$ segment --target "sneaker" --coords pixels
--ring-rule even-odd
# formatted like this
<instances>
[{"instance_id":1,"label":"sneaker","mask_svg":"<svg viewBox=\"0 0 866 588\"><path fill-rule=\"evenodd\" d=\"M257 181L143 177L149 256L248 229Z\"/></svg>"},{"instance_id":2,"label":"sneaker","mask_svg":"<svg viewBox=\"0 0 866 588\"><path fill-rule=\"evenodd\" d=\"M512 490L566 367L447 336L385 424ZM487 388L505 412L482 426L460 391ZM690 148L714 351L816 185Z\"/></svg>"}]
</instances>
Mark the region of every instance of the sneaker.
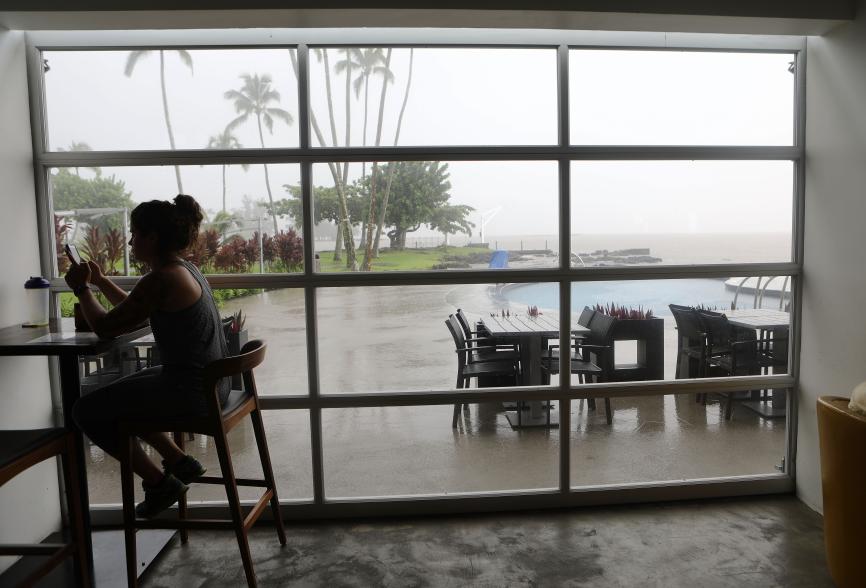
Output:
<instances>
[{"instance_id":1,"label":"sneaker","mask_svg":"<svg viewBox=\"0 0 866 588\"><path fill-rule=\"evenodd\" d=\"M166 474L160 482L156 486L151 487L142 482L142 486L145 494L145 499L135 506L135 512L137 517L148 519L153 518L176 503L180 497L188 491L189 487L174 476L170 474Z\"/></svg>"},{"instance_id":2,"label":"sneaker","mask_svg":"<svg viewBox=\"0 0 866 588\"><path fill-rule=\"evenodd\" d=\"M167 474L171 474L185 484L189 484L205 474L207 470L199 461L188 455L186 455L170 467L165 460L162 460L163 471Z\"/></svg>"}]
</instances>

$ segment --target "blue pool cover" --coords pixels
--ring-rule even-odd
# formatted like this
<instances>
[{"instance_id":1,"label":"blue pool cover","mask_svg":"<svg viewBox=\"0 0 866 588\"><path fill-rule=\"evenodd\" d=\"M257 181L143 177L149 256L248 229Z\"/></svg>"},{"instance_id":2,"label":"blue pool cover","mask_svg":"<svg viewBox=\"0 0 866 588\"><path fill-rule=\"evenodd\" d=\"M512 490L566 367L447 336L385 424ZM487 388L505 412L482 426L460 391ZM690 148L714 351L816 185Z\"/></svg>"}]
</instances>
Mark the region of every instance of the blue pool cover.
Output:
<instances>
[{"instance_id":1,"label":"blue pool cover","mask_svg":"<svg viewBox=\"0 0 866 588\"><path fill-rule=\"evenodd\" d=\"M492 255L491 259L489 263L489 269L504 269L508 268L508 251L504 250L495 250Z\"/></svg>"}]
</instances>

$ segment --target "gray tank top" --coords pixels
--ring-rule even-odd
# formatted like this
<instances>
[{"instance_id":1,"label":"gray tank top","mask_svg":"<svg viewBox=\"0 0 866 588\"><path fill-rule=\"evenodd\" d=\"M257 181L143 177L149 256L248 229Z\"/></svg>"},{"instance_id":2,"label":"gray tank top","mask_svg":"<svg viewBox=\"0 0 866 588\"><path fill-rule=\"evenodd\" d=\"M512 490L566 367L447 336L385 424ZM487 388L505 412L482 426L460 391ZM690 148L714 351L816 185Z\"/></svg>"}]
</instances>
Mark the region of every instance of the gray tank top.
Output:
<instances>
[{"instance_id":1,"label":"gray tank top","mask_svg":"<svg viewBox=\"0 0 866 588\"><path fill-rule=\"evenodd\" d=\"M184 378L193 389L200 390L203 383L201 369L214 360L221 359L229 355L221 320L212 292L206 280L196 266L186 261L179 262L187 269L201 287L202 293L198 300L187 308L174 312L155 311L150 314L150 322L155 342L159 352L164 374ZM224 403L230 392L230 378L223 378L218 385L220 401Z\"/></svg>"}]
</instances>

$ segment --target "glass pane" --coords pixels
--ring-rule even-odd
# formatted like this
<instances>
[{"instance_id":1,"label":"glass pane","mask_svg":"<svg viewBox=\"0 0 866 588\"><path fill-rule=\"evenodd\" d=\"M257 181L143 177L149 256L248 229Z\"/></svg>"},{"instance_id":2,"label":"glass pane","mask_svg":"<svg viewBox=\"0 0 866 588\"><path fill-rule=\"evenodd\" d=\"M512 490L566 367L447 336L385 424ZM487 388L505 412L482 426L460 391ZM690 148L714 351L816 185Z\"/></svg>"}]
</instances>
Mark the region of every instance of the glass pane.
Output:
<instances>
[{"instance_id":1,"label":"glass pane","mask_svg":"<svg viewBox=\"0 0 866 588\"><path fill-rule=\"evenodd\" d=\"M597 50L570 50L569 62L570 136L573 145L792 145L794 138L794 77L792 68L793 54L730 53L700 51L683 51Z\"/></svg>"},{"instance_id":2,"label":"glass pane","mask_svg":"<svg viewBox=\"0 0 866 588\"><path fill-rule=\"evenodd\" d=\"M205 214L198 243L188 250L189 258L206 273L268 273L299 272L303 270L303 240L292 219L275 206L271 215L270 201L282 199L283 185L298 185L301 168L296 164L269 164L244 167L239 165L73 168L58 168L51 170L49 186L55 218L54 229L58 252L62 252L62 243L75 243L86 259L100 259L103 270L112 275L138 275L142 270L133 259L128 259L128 213L140 203L154 199L172 199L178 192L178 175L183 178L184 191L197 199ZM61 274L68 267L63 253L57 256Z\"/></svg>"},{"instance_id":3,"label":"glass pane","mask_svg":"<svg viewBox=\"0 0 866 588\"><path fill-rule=\"evenodd\" d=\"M512 302L503 291L502 285L468 284L422 286L323 288L317 291L321 390L325 394L412 390L450 389L459 381L461 387L486 387L514 385L515 381L535 385L545 384L549 376L541 371L542 352L559 333L557 295ZM460 324L445 325L459 309L463 311L471 338L464 342L465 330ZM477 345L481 348L464 355L455 350ZM465 367L483 360L487 367ZM539 284L557 291L554 283Z\"/></svg>"},{"instance_id":4,"label":"glass pane","mask_svg":"<svg viewBox=\"0 0 866 588\"><path fill-rule=\"evenodd\" d=\"M316 146L469 145L521 145L552 144L557 142L557 92L556 50L552 49L458 48L348 48L312 49L310 68L311 139Z\"/></svg>"},{"instance_id":5,"label":"glass pane","mask_svg":"<svg viewBox=\"0 0 866 588\"><path fill-rule=\"evenodd\" d=\"M257 389L260 396L283 395L308 395L305 311L304 290L299 288L283 288L279 289L215 289L221 316L227 317L242 312L242 324L239 335L231 334L229 340L230 353L236 354L246 341L260 339L268 345L265 361L255 371Z\"/></svg>"},{"instance_id":6,"label":"glass pane","mask_svg":"<svg viewBox=\"0 0 866 588\"><path fill-rule=\"evenodd\" d=\"M297 124L297 82L292 63L294 49L255 49L211 50L43 51L45 78L46 115L50 151L123 150L224 149L275 147L297 147L299 143Z\"/></svg>"},{"instance_id":7,"label":"glass pane","mask_svg":"<svg viewBox=\"0 0 866 588\"><path fill-rule=\"evenodd\" d=\"M323 409L323 439L325 491L328 498L347 497L431 494L548 488L558 487L558 457L559 435L556 429L544 427L514 429L505 417L502 403L467 404L459 410L458 429L452 429L454 405L337 409Z\"/></svg>"},{"instance_id":8,"label":"glass pane","mask_svg":"<svg viewBox=\"0 0 866 588\"><path fill-rule=\"evenodd\" d=\"M262 413L279 499L310 499L313 493L312 485L309 412L305 410L269 410ZM120 471L118 462L86 439L88 482L91 505L121 504ZM250 419L246 418L229 435L229 443L235 476L262 479L262 469ZM220 470L213 439L202 435L195 435L192 439L185 437L185 451L203 463L208 470L208 475L218 475ZM226 502L225 489L221 485L193 484L187 496L190 503L211 501ZM240 488L241 500L257 500L261 495L261 490L256 488ZM159 464L160 455L144 443L145 452ZM135 483L136 501L143 499L141 484Z\"/></svg>"},{"instance_id":9,"label":"glass pane","mask_svg":"<svg viewBox=\"0 0 866 588\"><path fill-rule=\"evenodd\" d=\"M710 394L704 399L696 399L695 394L611 398L612 422L608 424L604 399L598 398L594 409L587 401L572 400L571 461L571 485L580 487L610 484L626 484L647 482L697 480L704 478L769 474L784 471L786 448L785 389L754 392ZM775 417L761 416L770 414L774 404L780 406L780 411ZM731 418L726 418L727 404L732 401Z\"/></svg>"},{"instance_id":10,"label":"glass pane","mask_svg":"<svg viewBox=\"0 0 866 588\"><path fill-rule=\"evenodd\" d=\"M716 279L707 278L652 280L576 282L572 284L572 325L576 339L571 342L581 350L580 341L601 347L586 351L589 359L603 369L600 379L611 381L652 380L736 375L782 374L787 372L791 293L791 278L780 276L773 277ZM531 304L546 308L558 304L558 285L550 283L504 284L499 293L511 306L519 308ZM671 305L682 305L686 311L678 313ZM600 319L590 318L593 312L604 316ZM706 356L704 362L699 361L702 353ZM725 315L713 318L713 313Z\"/></svg>"},{"instance_id":11,"label":"glass pane","mask_svg":"<svg viewBox=\"0 0 866 588\"><path fill-rule=\"evenodd\" d=\"M552 267L558 265L558 168L556 162L406 162L348 164L348 172L339 163L313 165L313 192L316 220L316 249L323 272L350 270L352 262L336 229L346 217L352 228L351 237L356 250L355 265L363 269L370 249L370 267L373 271L416 270ZM291 195L286 207L290 209L300 201L300 190L290 186ZM367 231L372 217L373 232ZM343 173L349 174L343 183Z\"/></svg>"},{"instance_id":12,"label":"glass pane","mask_svg":"<svg viewBox=\"0 0 866 588\"><path fill-rule=\"evenodd\" d=\"M583 161L572 163L571 186L572 266L677 265L792 261L793 163L788 161Z\"/></svg>"}]
</instances>

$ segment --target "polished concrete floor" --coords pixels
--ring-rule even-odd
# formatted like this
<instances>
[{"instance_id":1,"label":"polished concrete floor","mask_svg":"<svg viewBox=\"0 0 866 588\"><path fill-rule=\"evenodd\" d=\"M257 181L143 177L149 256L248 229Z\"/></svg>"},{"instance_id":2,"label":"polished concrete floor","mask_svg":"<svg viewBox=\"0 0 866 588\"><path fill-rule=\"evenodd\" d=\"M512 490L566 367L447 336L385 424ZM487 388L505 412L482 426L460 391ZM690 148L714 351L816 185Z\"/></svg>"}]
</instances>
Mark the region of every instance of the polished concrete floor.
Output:
<instances>
[{"instance_id":1,"label":"polished concrete floor","mask_svg":"<svg viewBox=\"0 0 866 588\"><path fill-rule=\"evenodd\" d=\"M280 547L272 527L258 526L250 536L256 572L261 586L373 587L378 586L461 586L484 587L534 586L772 587L811 587L832 586L825 564L821 517L791 496L783 496L661 504L425 518L407 518L288 524L288 546ZM202 532L193 534L185 547L174 541L144 577L143 587L209 587L245 585L236 540L230 532Z\"/></svg>"}]
</instances>

